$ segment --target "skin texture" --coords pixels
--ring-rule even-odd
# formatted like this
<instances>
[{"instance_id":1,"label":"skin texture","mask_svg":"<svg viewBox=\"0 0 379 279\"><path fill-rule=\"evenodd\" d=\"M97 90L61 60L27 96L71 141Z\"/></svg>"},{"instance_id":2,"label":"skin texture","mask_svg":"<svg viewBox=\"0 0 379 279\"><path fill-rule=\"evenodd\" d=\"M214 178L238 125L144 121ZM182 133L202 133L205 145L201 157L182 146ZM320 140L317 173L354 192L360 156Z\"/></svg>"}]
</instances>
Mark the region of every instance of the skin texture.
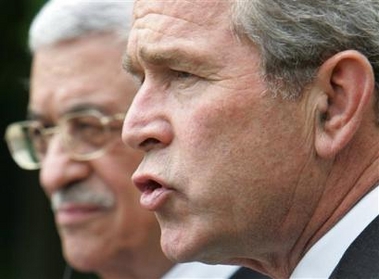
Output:
<instances>
[{"instance_id":1,"label":"skin texture","mask_svg":"<svg viewBox=\"0 0 379 279\"><path fill-rule=\"evenodd\" d=\"M65 212L55 212L55 218L66 260L74 267L82 271L89 271L97 273L103 278L158 278L173 265L162 254L159 244L160 231L154 215L140 207L138 190L133 186L130 178L141 158L140 153L123 145L120 137L121 125L119 132L115 133L112 145L102 157L89 161L78 161L71 159L62 147L59 134L51 139L47 155L43 161L40 177L42 187L49 199L57 191L67 188L84 188L85 192L108 196L115 201L112 207L107 209L95 207L93 211L79 208L65 215ZM61 116L78 107L94 108L108 115L126 111L136 91L135 81L123 73L120 61L125 44L112 34L106 35L93 35L39 49L34 55L32 72L29 110L35 119L42 121L46 125L54 125Z\"/></svg>"},{"instance_id":2,"label":"skin texture","mask_svg":"<svg viewBox=\"0 0 379 279\"><path fill-rule=\"evenodd\" d=\"M259 52L252 44L239 39L232 33L229 1L158 1L138 0L135 6L135 20L130 36L124 63L125 69L140 79L141 86L128 112L123 129L123 140L127 144L146 153L132 179L142 192L141 204L156 213L162 231L161 242L164 253L174 261L189 261L198 260L209 263L237 263L268 274L275 278L287 278L306 250L343 216L379 179L377 158L378 154L378 132L374 124L373 102L374 82L371 67L365 58L353 50L335 55L322 65L314 82L305 91L303 97L295 101L286 101L271 96L261 76ZM358 159L361 165L355 166Z\"/></svg>"}]
</instances>

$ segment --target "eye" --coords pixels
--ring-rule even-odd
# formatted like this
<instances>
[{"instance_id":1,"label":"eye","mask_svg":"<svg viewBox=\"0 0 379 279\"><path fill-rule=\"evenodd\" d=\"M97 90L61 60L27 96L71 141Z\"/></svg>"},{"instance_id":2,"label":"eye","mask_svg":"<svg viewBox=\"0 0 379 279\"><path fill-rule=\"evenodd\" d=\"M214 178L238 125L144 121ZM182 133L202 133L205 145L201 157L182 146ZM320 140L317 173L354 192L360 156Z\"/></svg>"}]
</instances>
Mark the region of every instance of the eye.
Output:
<instances>
[{"instance_id":1,"label":"eye","mask_svg":"<svg viewBox=\"0 0 379 279\"><path fill-rule=\"evenodd\" d=\"M28 135L30 139L34 140L38 140L38 139L42 138L42 125L31 125L27 130L27 135Z\"/></svg>"},{"instance_id":2,"label":"eye","mask_svg":"<svg viewBox=\"0 0 379 279\"><path fill-rule=\"evenodd\" d=\"M190 72L184 71L175 70L171 70L169 79L170 81L170 86L176 90L180 90L177 92L185 93L183 92L189 90L199 83L202 79L202 78L197 75Z\"/></svg>"},{"instance_id":3,"label":"eye","mask_svg":"<svg viewBox=\"0 0 379 279\"><path fill-rule=\"evenodd\" d=\"M71 126L75 131L84 135L86 134L88 135L92 135L103 132L103 126L99 119L95 117L87 116L89 117L83 117L71 120Z\"/></svg>"},{"instance_id":4,"label":"eye","mask_svg":"<svg viewBox=\"0 0 379 279\"><path fill-rule=\"evenodd\" d=\"M28 145L29 145L34 147L30 149L34 154L35 150L38 154L42 154L46 153L47 146L47 142L43 132L44 129L47 128L53 127L53 125L47 125L45 126L41 123L35 122L29 126L25 132L26 132L25 137L27 139ZM34 156L39 156L35 154Z\"/></svg>"},{"instance_id":5,"label":"eye","mask_svg":"<svg viewBox=\"0 0 379 279\"><path fill-rule=\"evenodd\" d=\"M135 76L135 79L138 85L140 86L144 83L145 79L145 75L144 74L140 74L142 75Z\"/></svg>"},{"instance_id":6,"label":"eye","mask_svg":"<svg viewBox=\"0 0 379 279\"><path fill-rule=\"evenodd\" d=\"M136 86L137 85L139 87L142 85L145 79L145 75L144 71L140 71L135 70L131 71L128 71L126 72L132 79Z\"/></svg>"},{"instance_id":7,"label":"eye","mask_svg":"<svg viewBox=\"0 0 379 279\"><path fill-rule=\"evenodd\" d=\"M98 139L104 137L104 126L101 122L97 117L89 116L82 116L80 117L73 118L66 122L66 132L70 135L71 139L74 139L87 142L98 141Z\"/></svg>"},{"instance_id":8,"label":"eye","mask_svg":"<svg viewBox=\"0 0 379 279\"><path fill-rule=\"evenodd\" d=\"M185 79L194 77L194 75L188 72L182 71L173 71L173 72L176 77L176 78L181 79Z\"/></svg>"}]
</instances>

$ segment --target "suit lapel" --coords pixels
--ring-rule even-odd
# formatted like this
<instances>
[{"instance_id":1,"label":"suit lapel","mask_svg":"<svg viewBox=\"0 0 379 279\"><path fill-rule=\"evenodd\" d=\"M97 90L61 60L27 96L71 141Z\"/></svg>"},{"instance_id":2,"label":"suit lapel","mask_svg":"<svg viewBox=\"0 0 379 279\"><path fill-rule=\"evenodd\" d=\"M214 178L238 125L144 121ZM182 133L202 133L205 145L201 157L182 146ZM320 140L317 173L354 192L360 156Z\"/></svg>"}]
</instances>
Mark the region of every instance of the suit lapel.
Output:
<instances>
[{"instance_id":1,"label":"suit lapel","mask_svg":"<svg viewBox=\"0 0 379 279\"><path fill-rule=\"evenodd\" d=\"M379 216L374 219L354 241L349 247L345 253L330 277L330 279L356 279L360 278L365 279L379 279Z\"/></svg>"}]
</instances>

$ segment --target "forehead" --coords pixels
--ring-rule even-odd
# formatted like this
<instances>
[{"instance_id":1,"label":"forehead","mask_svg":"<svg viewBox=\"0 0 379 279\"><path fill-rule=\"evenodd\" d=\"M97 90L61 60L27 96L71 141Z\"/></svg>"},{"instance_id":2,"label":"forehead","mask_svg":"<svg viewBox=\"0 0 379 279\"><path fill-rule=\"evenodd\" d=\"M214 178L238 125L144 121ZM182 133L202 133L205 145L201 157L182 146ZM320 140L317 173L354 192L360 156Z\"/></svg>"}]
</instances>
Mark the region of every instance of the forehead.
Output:
<instances>
[{"instance_id":1,"label":"forehead","mask_svg":"<svg viewBox=\"0 0 379 279\"><path fill-rule=\"evenodd\" d=\"M50 47L42 48L36 52L33 58L33 63L31 79L31 91L29 106L31 111L47 115L62 114L66 111L70 110L72 106L89 105L93 104L94 107L104 107L104 110L109 110L113 112L125 111L127 106L131 101L134 96L136 89L135 83L130 76L127 75L122 71L121 60L124 44L120 42L115 38L111 36L97 36L84 38L63 43Z\"/></svg>"},{"instance_id":2,"label":"forehead","mask_svg":"<svg viewBox=\"0 0 379 279\"><path fill-rule=\"evenodd\" d=\"M231 2L227 0L211 1L204 1L200 0L190 1L181 0L175 1L162 1L138 0L135 5L134 14L135 19L132 30L130 34L127 52L126 61L132 65L139 64L137 60L149 53L153 53L158 57L160 53L176 52L180 48L184 54L188 50L188 56L196 57L195 52L204 54L208 51L216 51L215 47L218 47L217 51L233 43L234 39L233 36L231 18Z\"/></svg>"},{"instance_id":3,"label":"forehead","mask_svg":"<svg viewBox=\"0 0 379 279\"><path fill-rule=\"evenodd\" d=\"M134 12L135 21L133 25L134 29L160 33L163 32L163 34L176 36L178 32L183 36L191 34L200 30L214 30L218 26L221 28L225 28L225 23L230 21L230 2L227 0L218 0L220 1L209 0L205 1L201 0L194 0L188 1L184 0L170 1L162 1L140 0L136 2Z\"/></svg>"},{"instance_id":4,"label":"forehead","mask_svg":"<svg viewBox=\"0 0 379 279\"><path fill-rule=\"evenodd\" d=\"M164 1L160 0L135 0L134 15L135 19L140 19L150 15L161 15L182 20L199 25L204 25L216 21L218 17L224 17L228 14L231 7L231 2L228 0L173 0Z\"/></svg>"}]
</instances>

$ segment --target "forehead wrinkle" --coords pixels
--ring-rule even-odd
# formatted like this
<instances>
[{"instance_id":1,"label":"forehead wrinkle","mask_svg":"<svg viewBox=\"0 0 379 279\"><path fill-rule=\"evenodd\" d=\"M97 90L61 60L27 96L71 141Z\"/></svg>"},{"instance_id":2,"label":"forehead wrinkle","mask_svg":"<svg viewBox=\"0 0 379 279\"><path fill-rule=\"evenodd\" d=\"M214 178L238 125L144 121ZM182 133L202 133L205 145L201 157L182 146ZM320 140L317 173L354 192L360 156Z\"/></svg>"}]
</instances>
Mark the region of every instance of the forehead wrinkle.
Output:
<instances>
[{"instance_id":1,"label":"forehead wrinkle","mask_svg":"<svg viewBox=\"0 0 379 279\"><path fill-rule=\"evenodd\" d=\"M190 0L174 0L170 1L166 0L161 1L141 0L136 0L134 7L134 21L150 16L156 15L159 16L164 16L168 18L172 18L200 26L209 25L213 20L213 24L217 24L218 21L214 18L219 18L221 10L227 5L231 9L231 4L230 0ZM201 9L202 13L200 15L197 11ZM186 10L186 14L182 12Z\"/></svg>"},{"instance_id":2,"label":"forehead wrinkle","mask_svg":"<svg viewBox=\"0 0 379 279\"><path fill-rule=\"evenodd\" d=\"M128 48L131 46L123 58L123 68L128 72L137 77L144 73L144 69L147 64L156 65L182 66L204 70L211 70L221 65L216 56L211 62L208 54L197 51L199 47L194 45L192 41L193 35L200 26L203 30L207 30L213 25L220 25L217 30L223 32L223 38L228 37L230 29L225 30L225 23L221 25L220 22L210 15L216 14L216 18L220 18L220 10L224 10L231 6L229 0L217 1L187 1L183 0L177 1L148 1L140 0L135 3L133 27L131 33ZM173 44L169 38L176 34L181 35ZM216 9L203 9L210 6L217 6ZM199 8L204 10L202 15L198 15ZM200 43L206 43L207 39L203 38ZM150 33L152 36L153 40L150 39ZM225 18L223 15L223 22ZM206 27L202 26L203 23Z\"/></svg>"}]
</instances>

